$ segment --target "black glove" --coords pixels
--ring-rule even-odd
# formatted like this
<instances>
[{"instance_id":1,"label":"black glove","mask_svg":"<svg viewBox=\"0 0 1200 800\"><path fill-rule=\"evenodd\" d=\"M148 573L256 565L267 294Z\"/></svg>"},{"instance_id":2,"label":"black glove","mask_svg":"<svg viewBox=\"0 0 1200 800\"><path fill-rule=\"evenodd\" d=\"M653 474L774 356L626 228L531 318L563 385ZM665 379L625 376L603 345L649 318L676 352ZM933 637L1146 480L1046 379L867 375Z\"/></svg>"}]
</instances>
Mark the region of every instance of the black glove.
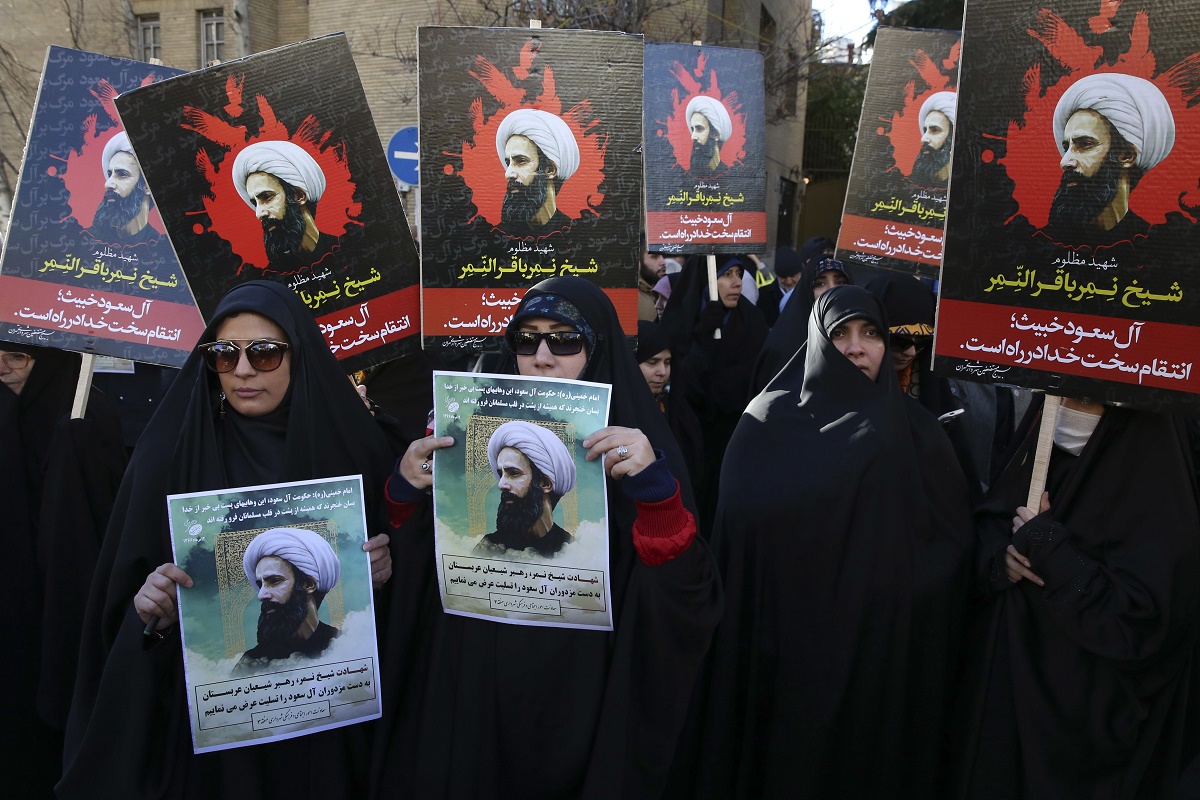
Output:
<instances>
[{"instance_id":1,"label":"black glove","mask_svg":"<svg viewBox=\"0 0 1200 800\"><path fill-rule=\"evenodd\" d=\"M710 300L701 311L694 329L695 335L702 339L711 339L715 331L720 328L726 314L727 310L720 300Z\"/></svg>"}]
</instances>

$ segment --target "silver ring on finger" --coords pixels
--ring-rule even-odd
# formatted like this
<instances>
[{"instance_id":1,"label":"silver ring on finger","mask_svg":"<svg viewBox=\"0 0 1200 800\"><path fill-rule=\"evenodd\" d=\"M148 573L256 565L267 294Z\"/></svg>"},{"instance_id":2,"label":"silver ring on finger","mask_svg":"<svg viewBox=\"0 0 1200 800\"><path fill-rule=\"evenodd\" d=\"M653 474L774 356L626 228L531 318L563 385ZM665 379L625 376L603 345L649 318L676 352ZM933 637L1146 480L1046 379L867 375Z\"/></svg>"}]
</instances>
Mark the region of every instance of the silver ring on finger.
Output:
<instances>
[{"instance_id":1,"label":"silver ring on finger","mask_svg":"<svg viewBox=\"0 0 1200 800\"><path fill-rule=\"evenodd\" d=\"M624 445L620 445L616 450L616 454L619 459L623 461L629 458L630 454L629 448Z\"/></svg>"},{"instance_id":2,"label":"silver ring on finger","mask_svg":"<svg viewBox=\"0 0 1200 800\"><path fill-rule=\"evenodd\" d=\"M430 462L426 461L421 463L420 467L421 471L426 473L430 472L431 468Z\"/></svg>"}]
</instances>

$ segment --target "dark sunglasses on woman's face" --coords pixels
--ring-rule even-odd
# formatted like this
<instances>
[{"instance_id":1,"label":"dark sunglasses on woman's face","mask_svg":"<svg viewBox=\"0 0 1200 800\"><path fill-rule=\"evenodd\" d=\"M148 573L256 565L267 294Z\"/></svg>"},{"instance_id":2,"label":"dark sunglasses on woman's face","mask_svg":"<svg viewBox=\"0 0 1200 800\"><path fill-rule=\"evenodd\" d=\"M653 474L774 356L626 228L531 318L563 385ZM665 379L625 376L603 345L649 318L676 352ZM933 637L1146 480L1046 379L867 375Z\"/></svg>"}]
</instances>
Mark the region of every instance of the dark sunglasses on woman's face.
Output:
<instances>
[{"instance_id":1,"label":"dark sunglasses on woman's face","mask_svg":"<svg viewBox=\"0 0 1200 800\"><path fill-rule=\"evenodd\" d=\"M236 368L240 358L240 353L244 350L250 366L255 370L261 372L273 371L281 366L286 352L290 346L287 342L265 339L238 341L250 341L242 348L230 340L220 340L200 345L198 349L202 352L207 368L219 374L231 372Z\"/></svg>"},{"instance_id":2,"label":"dark sunglasses on woman's face","mask_svg":"<svg viewBox=\"0 0 1200 800\"><path fill-rule=\"evenodd\" d=\"M527 356L536 354L542 340L545 340L551 353L556 356L564 356L575 355L581 352L585 343L585 337L583 333L576 331L563 331L544 333L528 331L509 331L507 335L509 346L516 355Z\"/></svg>"},{"instance_id":3,"label":"dark sunglasses on woman's face","mask_svg":"<svg viewBox=\"0 0 1200 800\"><path fill-rule=\"evenodd\" d=\"M908 337L898 336L892 336L890 342L892 349L903 352L907 350L911 347L915 347L919 351L923 349L930 342L927 340L916 340Z\"/></svg>"}]
</instances>

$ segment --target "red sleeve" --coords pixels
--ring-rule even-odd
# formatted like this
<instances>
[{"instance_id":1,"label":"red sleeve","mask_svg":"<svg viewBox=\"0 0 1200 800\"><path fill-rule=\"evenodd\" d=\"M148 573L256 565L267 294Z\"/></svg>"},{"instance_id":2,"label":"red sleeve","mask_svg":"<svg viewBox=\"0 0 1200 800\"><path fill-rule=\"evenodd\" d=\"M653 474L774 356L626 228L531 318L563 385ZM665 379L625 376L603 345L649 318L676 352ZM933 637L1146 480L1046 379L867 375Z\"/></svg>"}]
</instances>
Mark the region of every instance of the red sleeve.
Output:
<instances>
[{"instance_id":1,"label":"red sleeve","mask_svg":"<svg viewBox=\"0 0 1200 800\"><path fill-rule=\"evenodd\" d=\"M385 484L385 498L387 503L390 523L393 529L398 529L404 524L420 504L419 502L406 502L394 500L388 490L388 485L392 479L390 476Z\"/></svg>"},{"instance_id":2,"label":"red sleeve","mask_svg":"<svg viewBox=\"0 0 1200 800\"><path fill-rule=\"evenodd\" d=\"M642 561L651 566L657 566L677 557L688 549L695 537L697 529L693 514L683 506L678 481L676 481L676 488L672 497L658 503L636 502L637 516L633 528L633 543Z\"/></svg>"}]
</instances>

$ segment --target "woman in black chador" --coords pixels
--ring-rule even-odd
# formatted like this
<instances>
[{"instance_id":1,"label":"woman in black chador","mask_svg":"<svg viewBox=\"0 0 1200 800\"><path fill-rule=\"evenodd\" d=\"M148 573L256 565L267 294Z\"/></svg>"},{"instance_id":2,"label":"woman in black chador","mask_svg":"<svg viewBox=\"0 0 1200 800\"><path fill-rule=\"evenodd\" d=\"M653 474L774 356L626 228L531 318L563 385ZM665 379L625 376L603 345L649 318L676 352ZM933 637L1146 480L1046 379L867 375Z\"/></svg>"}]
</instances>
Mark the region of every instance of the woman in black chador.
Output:
<instances>
[{"instance_id":1,"label":"woman in black chador","mask_svg":"<svg viewBox=\"0 0 1200 800\"><path fill-rule=\"evenodd\" d=\"M338 365L306 306L287 286L256 280L233 288L218 306L199 342L232 341L223 354L193 350L139 441L121 487L96 570L81 642L79 675L68 727L63 779L57 787L58 797L187 798L335 798L362 795L370 746L365 725L355 725L278 742L197 755L193 751L175 598L176 585L191 586L190 577L172 563L166 495L357 474L362 474L368 524L379 530L387 523L380 500L395 450ZM371 548L373 578L377 584L391 573L386 536L375 537L364 547ZM157 642L143 634L151 615L159 617Z\"/></svg>"},{"instance_id":2,"label":"woman in black chador","mask_svg":"<svg viewBox=\"0 0 1200 800\"><path fill-rule=\"evenodd\" d=\"M373 763L373 795L383 798L461 799L554 798L653 798L661 794L695 677L721 610L719 583L709 550L697 534L688 472L663 414L658 410L625 340L615 309L602 290L578 277L545 280L528 291L507 329L508 373L611 383L610 426L584 440L590 459L602 458L608 478L609 561L614 631L515 625L443 613L439 597L431 502L424 491L433 485L429 460L435 448L463 445L446 436L414 441L389 481L397 571L393 625L382 658L384 707Z\"/></svg>"},{"instance_id":3,"label":"woman in black chador","mask_svg":"<svg viewBox=\"0 0 1200 800\"><path fill-rule=\"evenodd\" d=\"M1196 693L1200 685L1195 652L1200 614L1200 517L1189 449L1182 422L1169 416L1064 399L1056 427L1046 486L1038 514L1025 507L1038 435L1036 418L1009 466L992 487L976 515L979 542L977 579L989 599L969 637L970 667L963 700L964 724L954 737L961 770L952 797L976 800L1042 798L1172 798L1180 771L1197 752L1200 717Z\"/></svg>"},{"instance_id":4,"label":"woman in black chador","mask_svg":"<svg viewBox=\"0 0 1200 800\"><path fill-rule=\"evenodd\" d=\"M950 446L934 417L901 393L888 359L888 326L878 300L859 286L836 286L817 299L810 318L808 344L749 405L731 441L722 470L720 498L713 538L726 590L726 613L714 639L711 675L697 710L700 745L689 796L709 798L935 798L941 776L944 726L968 586L972 534L964 481Z\"/></svg>"}]
</instances>

